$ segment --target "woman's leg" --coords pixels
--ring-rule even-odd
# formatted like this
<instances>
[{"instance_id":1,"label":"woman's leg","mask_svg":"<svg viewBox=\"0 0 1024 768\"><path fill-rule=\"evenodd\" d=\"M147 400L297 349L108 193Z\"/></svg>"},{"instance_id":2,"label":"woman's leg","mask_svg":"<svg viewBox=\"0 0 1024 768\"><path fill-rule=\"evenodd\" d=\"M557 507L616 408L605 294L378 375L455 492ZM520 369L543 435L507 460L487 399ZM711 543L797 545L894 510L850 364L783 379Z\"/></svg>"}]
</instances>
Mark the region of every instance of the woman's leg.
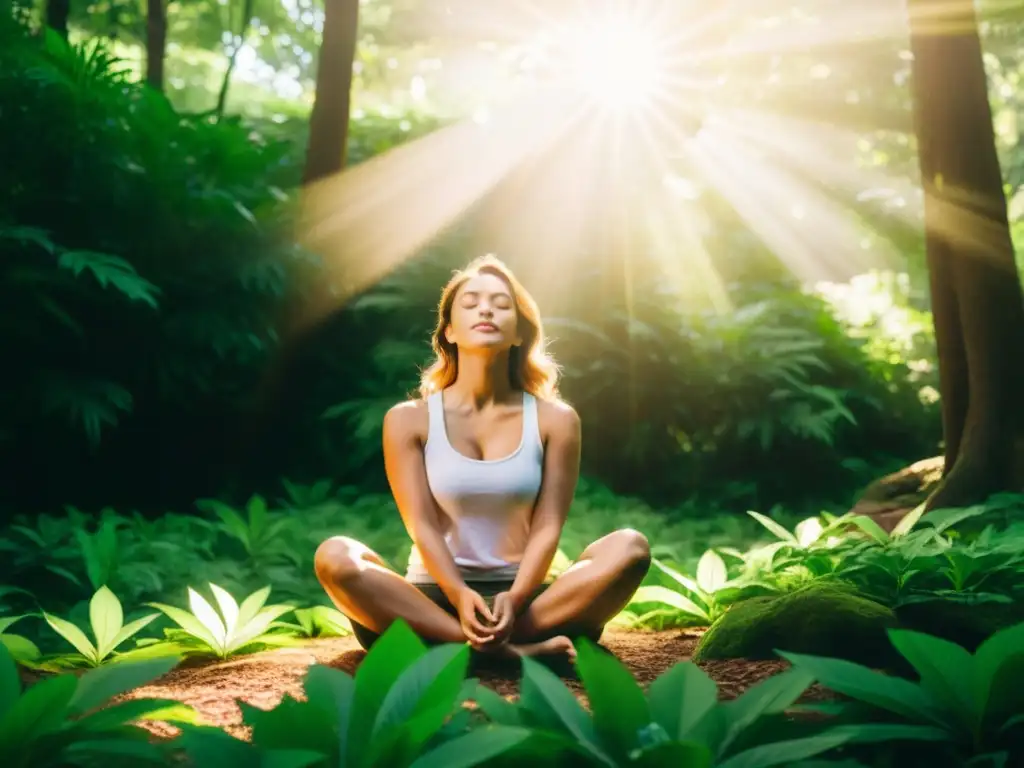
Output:
<instances>
[{"instance_id":1,"label":"woman's leg","mask_svg":"<svg viewBox=\"0 0 1024 768\"><path fill-rule=\"evenodd\" d=\"M404 619L421 638L429 641L462 643L466 640L458 620L433 602L419 590L385 565L383 559L369 548L354 539L339 536L328 539L318 547L315 557L315 571L320 582L339 610L352 620L377 633L383 633L396 618Z\"/></svg>"},{"instance_id":2,"label":"woman's leg","mask_svg":"<svg viewBox=\"0 0 1024 768\"><path fill-rule=\"evenodd\" d=\"M625 529L613 532L590 544L575 563L555 580L527 609L515 622L512 641L518 643L528 643L558 635L566 635L573 639L583 635L598 638L608 621L624 609L646 575L651 562L649 545L645 535L633 530Z\"/></svg>"}]
</instances>

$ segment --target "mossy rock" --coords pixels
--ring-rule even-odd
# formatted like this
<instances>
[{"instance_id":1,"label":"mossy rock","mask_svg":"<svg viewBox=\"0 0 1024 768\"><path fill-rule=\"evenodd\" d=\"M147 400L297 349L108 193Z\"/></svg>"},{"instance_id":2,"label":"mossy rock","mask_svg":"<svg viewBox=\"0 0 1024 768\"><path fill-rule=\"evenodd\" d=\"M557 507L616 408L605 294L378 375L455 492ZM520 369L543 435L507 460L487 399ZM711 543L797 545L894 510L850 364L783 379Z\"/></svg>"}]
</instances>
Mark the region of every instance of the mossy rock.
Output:
<instances>
[{"instance_id":1,"label":"mossy rock","mask_svg":"<svg viewBox=\"0 0 1024 768\"><path fill-rule=\"evenodd\" d=\"M876 667L886 666L894 659L895 651L888 638L887 630L896 626L896 617L890 608L858 595L846 585L834 583L813 583L781 596L752 598L733 605L702 637L693 656L694 661L735 658L758 659L774 659L776 650L840 658Z\"/></svg>"},{"instance_id":2,"label":"mossy rock","mask_svg":"<svg viewBox=\"0 0 1024 768\"><path fill-rule=\"evenodd\" d=\"M973 653L981 643L1000 630L1024 622L1024 605L1019 602L1007 603L980 600L976 602L937 599L900 606L896 611L901 627L942 638L958 644Z\"/></svg>"}]
</instances>

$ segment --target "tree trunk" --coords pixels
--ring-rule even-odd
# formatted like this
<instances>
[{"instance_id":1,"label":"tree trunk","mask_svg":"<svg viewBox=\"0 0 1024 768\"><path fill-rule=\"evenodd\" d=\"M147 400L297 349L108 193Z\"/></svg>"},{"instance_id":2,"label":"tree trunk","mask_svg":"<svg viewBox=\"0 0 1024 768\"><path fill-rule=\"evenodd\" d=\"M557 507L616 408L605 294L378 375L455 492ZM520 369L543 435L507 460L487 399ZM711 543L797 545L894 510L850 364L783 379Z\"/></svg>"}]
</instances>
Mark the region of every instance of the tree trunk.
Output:
<instances>
[{"instance_id":1,"label":"tree trunk","mask_svg":"<svg viewBox=\"0 0 1024 768\"><path fill-rule=\"evenodd\" d=\"M167 21L165 0L147 0L146 39L146 80L149 85L156 90L163 91L166 53Z\"/></svg>"},{"instance_id":2,"label":"tree trunk","mask_svg":"<svg viewBox=\"0 0 1024 768\"><path fill-rule=\"evenodd\" d=\"M926 245L939 366L945 453L943 480L927 502L930 509L979 503L995 492L1016 489L1014 450L1023 424L1015 399L1024 389L1024 304L1007 217L1007 205L996 147L976 16L972 0L908 0L911 36L914 113L925 206Z\"/></svg>"},{"instance_id":3,"label":"tree trunk","mask_svg":"<svg viewBox=\"0 0 1024 768\"><path fill-rule=\"evenodd\" d=\"M310 119L309 137L303 183L308 184L341 171L345 165L353 66L357 41L359 0L326 0L322 40L317 71L315 100Z\"/></svg>"},{"instance_id":4,"label":"tree trunk","mask_svg":"<svg viewBox=\"0 0 1024 768\"><path fill-rule=\"evenodd\" d=\"M68 19L70 11L70 0L47 0L45 12L46 25L52 29L65 39L68 39Z\"/></svg>"},{"instance_id":5,"label":"tree trunk","mask_svg":"<svg viewBox=\"0 0 1024 768\"><path fill-rule=\"evenodd\" d=\"M241 48L245 43L246 36L254 14L254 0L244 0L241 20L238 33L234 36L232 49L228 57L227 66L218 95L215 113L219 119L223 116L225 108L231 80Z\"/></svg>"}]
</instances>

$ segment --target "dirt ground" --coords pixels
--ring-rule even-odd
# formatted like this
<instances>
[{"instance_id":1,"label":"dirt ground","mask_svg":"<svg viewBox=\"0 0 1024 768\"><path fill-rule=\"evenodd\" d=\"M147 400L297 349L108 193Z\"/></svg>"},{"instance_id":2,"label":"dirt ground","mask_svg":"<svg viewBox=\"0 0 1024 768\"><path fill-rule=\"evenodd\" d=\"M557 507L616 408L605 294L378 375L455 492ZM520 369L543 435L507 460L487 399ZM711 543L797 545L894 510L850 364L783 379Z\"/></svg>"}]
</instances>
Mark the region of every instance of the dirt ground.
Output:
<instances>
[{"instance_id":1,"label":"dirt ground","mask_svg":"<svg viewBox=\"0 0 1024 768\"><path fill-rule=\"evenodd\" d=\"M126 698L152 697L175 699L193 707L205 722L220 726L237 737L246 738L248 729L241 724L241 713L237 704L239 700L264 709L273 708L286 694L301 700L303 677L308 666L319 662L354 674L365 654L353 638L312 640L300 648L275 649L226 661L179 667L155 683L132 691ZM644 632L609 629L604 634L601 644L626 664L642 685L648 684L677 662L689 659L700 634L699 630ZM723 660L704 663L700 665L718 685L721 699L732 699L763 679L784 669L786 664L780 661ZM517 696L519 683L516 673L475 669L473 673L485 684L508 698ZM176 729L162 722L147 726L158 736L170 737L176 733ZM816 686L807 691L804 701L827 698L829 693ZM578 680L564 679L585 705L586 697Z\"/></svg>"}]
</instances>

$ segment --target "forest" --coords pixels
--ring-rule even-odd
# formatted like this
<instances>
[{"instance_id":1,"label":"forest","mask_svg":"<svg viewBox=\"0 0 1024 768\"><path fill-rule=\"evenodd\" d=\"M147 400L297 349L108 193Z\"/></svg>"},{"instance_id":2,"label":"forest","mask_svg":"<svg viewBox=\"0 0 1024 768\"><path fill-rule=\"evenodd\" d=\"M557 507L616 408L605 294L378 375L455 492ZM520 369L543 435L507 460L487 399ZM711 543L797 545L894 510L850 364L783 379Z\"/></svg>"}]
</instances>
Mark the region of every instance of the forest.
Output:
<instances>
[{"instance_id":1,"label":"forest","mask_svg":"<svg viewBox=\"0 0 1024 768\"><path fill-rule=\"evenodd\" d=\"M855 768L898 764L992 768L1024 764L1024 47L1024 4L1017 0L728 0L706 5L675 0L0 0L0 316L6 373L0 390L0 760L5 766L242 765L383 768L543 765ZM427 645L399 620L367 654L315 576L314 551L328 536L353 536L401 570L412 547L385 478L381 433L386 411L414 394L430 350L440 291L454 271L491 252L508 264L539 303L565 398L582 420L582 472L549 578L562 574L592 540L626 526L651 541L651 571L598 643L578 640L576 666L482 664L466 645Z\"/></svg>"}]
</instances>

